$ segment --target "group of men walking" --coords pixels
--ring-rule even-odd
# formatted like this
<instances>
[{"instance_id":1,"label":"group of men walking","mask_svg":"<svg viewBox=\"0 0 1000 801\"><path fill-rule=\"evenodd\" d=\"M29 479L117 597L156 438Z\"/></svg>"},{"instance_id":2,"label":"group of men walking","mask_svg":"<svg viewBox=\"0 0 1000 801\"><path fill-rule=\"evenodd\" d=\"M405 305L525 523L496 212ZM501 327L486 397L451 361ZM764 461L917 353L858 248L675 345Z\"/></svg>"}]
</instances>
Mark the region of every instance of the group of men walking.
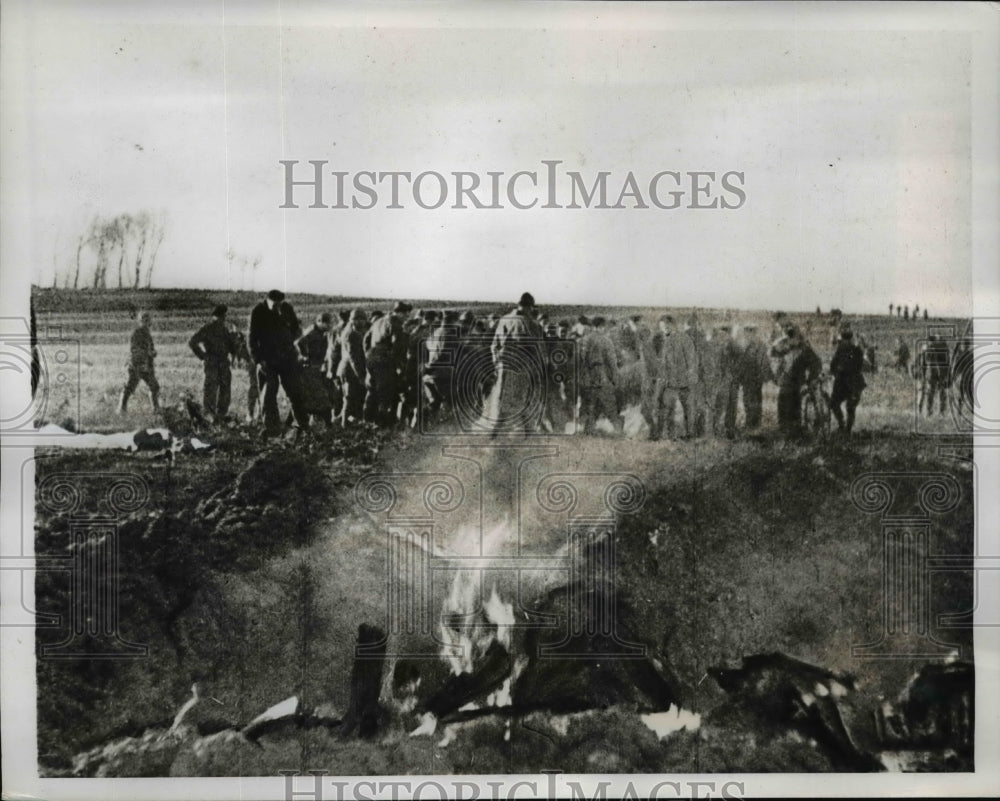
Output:
<instances>
[{"instance_id":1,"label":"group of men walking","mask_svg":"<svg viewBox=\"0 0 1000 801\"><path fill-rule=\"evenodd\" d=\"M306 431L313 419L329 426L366 422L382 426L416 427L451 422L467 433L595 433L602 417L622 434L626 408L637 407L653 440L735 435L740 401L747 430L761 426L764 384L776 381L778 428L791 435L803 431L803 402L833 413L840 429L850 435L865 384L865 355L847 324L842 323L828 375L833 379L832 393L825 393L823 363L801 330L780 312L775 317L775 333L768 343L754 325L715 324L705 331L694 314L681 327L669 313L660 316L653 330L639 314L618 321L597 315L550 323L527 292L509 314L477 317L472 311L416 309L401 300L384 312L360 309L320 314L305 331L281 290L272 290L251 312L246 336L227 321L228 309L221 304L189 340L190 350L204 363L203 410L209 419L227 419L232 395L232 367L245 370L248 381L248 420L261 422L264 437L278 435L288 423ZM919 409L930 414L936 400L943 414L955 355L933 335L914 360L913 373L920 381ZM140 312L131 339L126 381L118 407L123 413L140 380L148 385L154 409L159 409L159 387L154 368L156 353L146 312ZM284 390L292 410L284 422L279 412L278 389ZM896 367L909 370L909 347L900 342Z\"/></svg>"}]
</instances>

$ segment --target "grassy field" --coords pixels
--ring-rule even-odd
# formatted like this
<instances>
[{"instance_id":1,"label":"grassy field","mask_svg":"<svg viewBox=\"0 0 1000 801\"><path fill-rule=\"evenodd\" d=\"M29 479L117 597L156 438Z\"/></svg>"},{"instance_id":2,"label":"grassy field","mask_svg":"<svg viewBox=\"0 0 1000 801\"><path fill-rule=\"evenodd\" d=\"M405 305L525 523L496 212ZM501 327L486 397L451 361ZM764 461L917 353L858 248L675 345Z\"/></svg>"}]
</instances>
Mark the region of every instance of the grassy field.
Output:
<instances>
[{"instance_id":1,"label":"grassy field","mask_svg":"<svg viewBox=\"0 0 1000 801\"><path fill-rule=\"evenodd\" d=\"M448 745L438 736L410 738L404 714L374 741L346 741L320 729L295 732L249 747L228 741L206 746L194 731L158 742L156 753L139 759L125 748L103 761L103 775L272 775L283 769L323 769L342 775L469 772L669 772L831 770L836 766L805 743L730 721L725 695L705 674L709 667L776 650L859 677L855 737L874 748L870 716L863 711L896 694L923 659L862 660L851 657L851 646L879 638L884 584L879 520L851 501L851 484L867 472L948 474L961 486L963 503L930 521L933 553L952 557L973 552L972 465L938 450L939 439L921 433L951 434L956 453L971 455L971 438L957 435L950 415L936 416L916 427L913 379L887 368L869 376L853 440L785 442L775 431L773 386L766 393L763 432L730 440L654 443L599 437L560 438L546 468L583 475L626 472L640 477L648 496L641 510L620 519L615 536L622 626L669 672L685 707L703 716L701 734L654 735L627 703L562 717L536 712L514 723L489 717L465 726ZM294 693L306 708L345 709L357 626L386 619L386 533L357 503L354 484L368 472L449 470L464 475L433 439L352 429L297 449L281 441L263 446L245 429L218 433L214 453L169 461L145 454L40 451L38 482L57 472L136 473L150 486L150 503L121 526L121 627L125 638L149 645L151 658L126 662L39 660L39 753L43 774L71 775L74 754L169 724L195 680L211 702L198 707L204 727L239 724ZM152 325L165 404L187 391L200 395L200 366L185 342L217 301L229 303L231 319L243 321L257 297L219 293L109 293L99 296L40 293L36 297L39 328L79 342L80 382L53 382L45 413L56 422L79 400L78 426L88 430L124 430L157 423L140 389L124 421L115 414L135 306L154 310ZM931 584L932 634L972 658L971 628L939 626L938 614L967 612L973 601L971 574L959 571L935 576ZM923 322L851 317L855 331L877 341L884 365L899 335L914 343L928 332ZM40 556L65 554L68 521L39 509L35 545ZM64 614L70 596L66 575L51 573L38 578L38 611ZM566 533L539 518L526 523L525 543L541 555L561 552ZM622 316L638 311L653 321L661 309L542 307L553 319L585 312ZM483 488L494 511L505 510L502 465L490 463ZM755 322L770 331L770 314L699 310L702 321ZM301 318L348 305L341 299L291 296ZM808 328L824 362L830 358L826 322L811 315L792 316ZM448 672L441 659L424 669L424 693L438 686ZM547 603L547 576L525 600L533 610ZM234 376L234 408L243 407L245 377ZM456 527L442 547L460 549L467 533ZM40 644L58 642L64 632L38 630ZM929 324L963 326L963 321L933 321Z\"/></svg>"}]
</instances>

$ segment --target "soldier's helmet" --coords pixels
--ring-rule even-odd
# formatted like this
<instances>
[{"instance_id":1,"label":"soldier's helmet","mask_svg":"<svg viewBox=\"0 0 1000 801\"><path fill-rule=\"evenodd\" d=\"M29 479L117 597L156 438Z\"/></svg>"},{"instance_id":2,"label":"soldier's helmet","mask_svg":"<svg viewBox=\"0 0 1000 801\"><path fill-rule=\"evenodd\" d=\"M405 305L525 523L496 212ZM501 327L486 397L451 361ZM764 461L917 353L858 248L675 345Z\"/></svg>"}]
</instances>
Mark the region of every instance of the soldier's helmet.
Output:
<instances>
[{"instance_id":1,"label":"soldier's helmet","mask_svg":"<svg viewBox=\"0 0 1000 801\"><path fill-rule=\"evenodd\" d=\"M329 312L325 312L318 315L315 322L319 325L329 327L332 323L332 316Z\"/></svg>"},{"instance_id":2,"label":"soldier's helmet","mask_svg":"<svg viewBox=\"0 0 1000 801\"><path fill-rule=\"evenodd\" d=\"M360 308L356 308L351 311L350 315L349 320L353 322L367 322L367 316L364 310Z\"/></svg>"}]
</instances>

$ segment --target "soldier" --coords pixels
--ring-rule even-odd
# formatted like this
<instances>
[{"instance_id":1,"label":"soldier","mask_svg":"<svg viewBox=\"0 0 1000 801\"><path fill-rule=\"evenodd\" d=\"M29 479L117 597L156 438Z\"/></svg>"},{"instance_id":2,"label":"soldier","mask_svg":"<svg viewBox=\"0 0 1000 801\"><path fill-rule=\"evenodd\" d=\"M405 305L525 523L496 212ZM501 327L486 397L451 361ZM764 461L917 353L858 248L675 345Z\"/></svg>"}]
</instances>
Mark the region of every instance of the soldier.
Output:
<instances>
[{"instance_id":1,"label":"soldier","mask_svg":"<svg viewBox=\"0 0 1000 801\"><path fill-rule=\"evenodd\" d=\"M231 374L230 359L236 355L236 343L226 323L227 307L219 304L213 311L212 320L200 328L190 339L188 344L195 356L201 360L204 366L203 407L206 413L217 421L224 419L228 413L231 396Z\"/></svg>"},{"instance_id":2,"label":"soldier","mask_svg":"<svg viewBox=\"0 0 1000 801\"><path fill-rule=\"evenodd\" d=\"M606 332L604 317L596 316L591 319L592 328L580 341L580 373L579 377L580 411L584 434L592 434L596 423L602 416L607 417L619 434L623 432L624 422L618 412L615 390L617 381L617 362L615 346Z\"/></svg>"},{"instance_id":3,"label":"soldier","mask_svg":"<svg viewBox=\"0 0 1000 801\"><path fill-rule=\"evenodd\" d=\"M674 438L676 405L680 402L684 423L684 438L690 437L693 420L690 402L690 389L698 380L698 362L694 344L687 334L677 330L673 317L664 314L660 319L659 351L657 355L657 369L655 374L653 395L656 412L650 435L650 440L660 440L665 426L669 438Z\"/></svg>"},{"instance_id":4,"label":"soldier","mask_svg":"<svg viewBox=\"0 0 1000 801\"><path fill-rule=\"evenodd\" d=\"M830 407L837 421L839 430L847 436L851 435L855 418L855 411L866 383L863 374L864 353L861 347L853 343L853 332L847 327L841 331L841 338L830 364L830 371L834 378L832 393L830 399ZM841 406L846 403L846 423Z\"/></svg>"},{"instance_id":5,"label":"soldier","mask_svg":"<svg viewBox=\"0 0 1000 801\"><path fill-rule=\"evenodd\" d=\"M258 367L262 392L263 435L265 439L279 433L281 426L277 403L279 382L291 404L294 419L302 432L308 429L308 419L302 406L300 368L295 342L299 334L299 325L293 309L284 299L284 294L279 290L271 290L264 301L258 303L251 312L248 337L248 345L251 356Z\"/></svg>"},{"instance_id":6,"label":"soldier","mask_svg":"<svg viewBox=\"0 0 1000 801\"><path fill-rule=\"evenodd\" d=\"M544 410L545 377L544 372L543 334L535 319L536 308L533 296L527 292L521 295L517 307L498 321L494 334L491 351L496 372L496 379L484 413L485 421L494 436L502 432L529 434L538 430Z\"/></svg>"},{"instance_id":7,"label":"soldier","mask_svg":"<svg viewBox=\"0 0 1000 801\"><path fill-rule=\"evenodd\" d=\"M923 311L923 318L925 321L928 320L928 310L925 308Z\"/></svg>"},{"instance_id":8,"label":"soldier","mask_svg":"<svg viewBox=\"0 0 1000 801\"><path fill-rule=\"evenodd\" d=\"M159 413L159 385L155 375L154 363L156 352L149 328L150 314L146 310L137 313L137 325L131 336L129 360L126 365L127 379L119 399L118 414L126 414L129 399L141 380L146 383L150 393L153 410Z\"/></svg>"},{"instance_id":9,"label":"soldier","mask_svg":"<svg viewBox=\"0 0 1000 801\"><path fill-rule=\"evenodd\" d=\"M909 305L905 305L904 308L903 319L907 321L910 319Z\"/></svg>"},{"instance_id":10,"label":"soldier","mask_svg":"<svg viewBox=\"0 0 1000 801\"><path fill-rule=\"evenodd\" d=\"M889 316L891 317L893 313L894 305L895 304L891 303L889 305Z\"/></svg>"},{"instance_id":11,"label":"soldier","mask_svg":"<svg viewBox=\"0 0 1000 801\"><path fill-rule=\"evenodd\" d=\"M802 394L804 389L818 380L822 370L822 362L796 326L790 324L785 332L786 338L778 351L787 356L789 364L780 377L778 400L778 425L784 433L792 435L800 434L802 425Z\"/></svg>"},{"instance_id":12,"label":"soldier","mask_svg":"<svg viewBox=\"0 0 1000 801\"><path fill-rule=\"evenodd\" d=\"M364 340L367 327L367 316L362 309L356 308L350 312L348 321L340 334L340 358L336 374L341 383L343 403L341 411L341 424L345 427L350 420L359 421L362 417L364 402L366 368L364 346Z\"/></svg>"},{"instance_id":13,"label":"soldier","mask_svg":"<svg viewBox=\"0 0 1000 801\"><path fill-rule=\"evenodd\" d=\"M951 354L946 343L933 333L929 338L929 342L923 355L923 381L920 403L920 409L926 397L926 409L928 416L932 415L935 396L939 397L939 413L943 415L946 411L947 405L947 390L950 386L951 380Z\"/></svg>"},{"instance_id":14,"label":"soldier","mask_svg":"<svg viewBox=\"0 0 1000 801\"><path fill-rule=\"evenodd\" d=\"M399 381L399 371L405 366L406 352L406 340L402 326L403 317L413 309L409 304L399 300L388 314L375 319L364 338L366 373L366 394L363 409L364 420L382 425L390 425L394 422L400 388Z\"/></svg>"},{"instance_id":15,"label":"soldier","mask_svg":"<svg viewBox=\"0 0 1000 801\"><path fill-rule=\"evenodd\" d=\"M760 337L756 325L749 324L742 327L742 347L739 352L737 367L737 380L742 394L747 429L754 429L760 427L762 416L762 388L764 383L775 380L767 347Z\"/></svg>"}]
</instances>

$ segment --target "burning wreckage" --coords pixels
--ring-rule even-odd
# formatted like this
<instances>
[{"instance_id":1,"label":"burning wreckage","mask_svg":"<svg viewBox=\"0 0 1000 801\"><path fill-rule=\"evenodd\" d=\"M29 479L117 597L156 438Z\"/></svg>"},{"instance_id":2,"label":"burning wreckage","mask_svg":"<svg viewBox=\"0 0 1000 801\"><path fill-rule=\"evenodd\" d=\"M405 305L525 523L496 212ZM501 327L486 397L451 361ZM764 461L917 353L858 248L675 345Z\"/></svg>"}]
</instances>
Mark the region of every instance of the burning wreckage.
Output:
<instances>
[{"instance_id":1,"label":"burning wreckage","mask_svg":"<svg viewBox=\"0 0 1000 801\"><path fill-rule=\"evenodd\" d=\"M974 666L953 656L918 669L895 699L880 699L874 708L866 707L855 678L776 652L745 657L739 667L712 667L707 673L725 694L724 702L701 716L684 708L678 683L667 666L654 657L619 658L620 645L636 636L609 614L618 607L609 587L561 586L546 593L540 614L560 609L575 592L586 617L580 633L569 638L529 627L493 587L486 601L475 607L478 577L469 572L455 577L440 624L440 660L387 656L388 634L377 626L361 624L357 636L348 703L342 711L327 702L306 710L293 695L241 725L217 715L216 699L200 696L198 684L171 722L76 755L70 776L246 775L265 763L299 753L307 736L314 760L354 744L389 750L405 749L407 742L422 741L440 753L469 736L480 748L487 737L494 748L510 742L513 726L541 733L554 741L564 737L568 748L594 746L593 737L580 734L586 728L636 720L659 745L696 739L704 745L799 750L813 753L819 769L854 772L972 769L975 720ZM556 645L575 658L545 658Z\"/></svg>"}]
</instances>

